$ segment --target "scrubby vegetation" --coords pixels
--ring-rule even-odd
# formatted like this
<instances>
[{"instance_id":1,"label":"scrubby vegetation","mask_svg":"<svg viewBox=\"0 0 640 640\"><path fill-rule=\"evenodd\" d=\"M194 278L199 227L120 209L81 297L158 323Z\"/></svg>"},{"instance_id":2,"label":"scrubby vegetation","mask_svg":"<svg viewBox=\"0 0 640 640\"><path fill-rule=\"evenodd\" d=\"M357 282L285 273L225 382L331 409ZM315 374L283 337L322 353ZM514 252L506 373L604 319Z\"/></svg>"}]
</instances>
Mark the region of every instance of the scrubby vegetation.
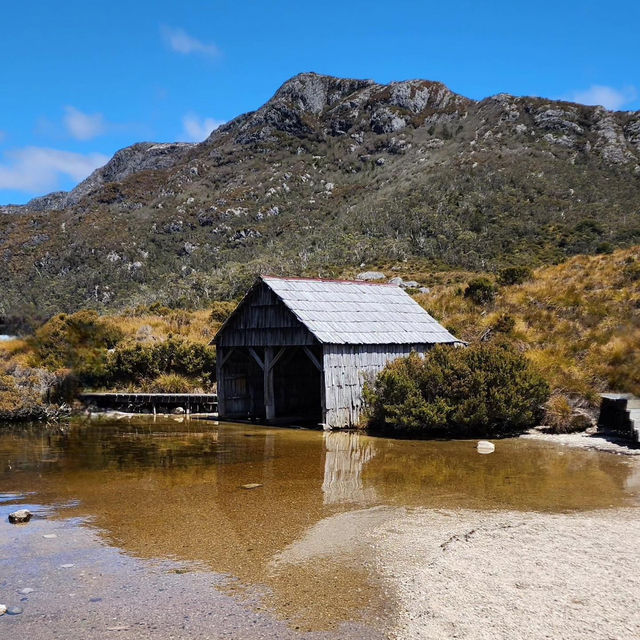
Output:
<instances>
[{"instance_id":1,"label":"scrubby vegetation","mask_svg":"<svg viewBox=\"0 0 640 640\"><path fill-rule=\"evenodd\" d=\"M522 355L543 376L554 393L545 422L563 421L559 397L565 398L567 405L598 404L598 393L609 389L640 394L640 247L595 256L577 256L564 263L532 270L522 269L481 274L465 271L433 271L426 262L379 263L376 268L431 288L429 293L415 293L415 299L458 337L474 345L508 345L511 351ZM17 406L17 398L40 400L47 389L59 399L71 399L79 385L92 388L167 389L210 389L215 355L207 345L235 304L224 301L196 311L173 308L164 304L138 305L119 314L101 315L91 311L56 316L35 331L30 339L0 343L0 375L9 376L0 392L1 407ZM475 301L464 292L480 278L493 295ZM346 269L332 275L354 277L354 272Z\"/></svg>"},{"instance_id":2,"label":"scrubby vegetation","mask_svg":"<svg viewBox=\"0 0 640 640\"><path fill-rule=\"evenodd\" d=\"M568 397L559 393L555 393L548 401L545 408L544 424L551 433L570 433L583 431L591 426L591 421L585 413L577 411Z\"/></svg>"},{"instance_id":3,"label":"scrubby vegetation","mask_svg":"<svg viewBox=\"0 0 640 640\"><path fill-rule=\"evenodd\" d=\"M597 256L577 256L560 265L544 267L534 271L531 279L519 285L503 286L498 289L494 301L480 307L463 295L465 274L460 274L461 282L452 273L449 281L433 286L430 293L415 297L421 304L458 337L469 342L505 340L536 366L554 390L567 396L584 398L594 405L598 403L598 392L613 390L640 394L640 247Z\"/></svg>"},{"instance_id":4,"label":"scrubby vegetation","mask_svg":"<svg viewBox=\"0 0 640 640\"><path fill-rule=\"evenodd\" d=\"M379 430L428 436L493 436L516 432L535 425L544 413L543 406L549 395L548 385L523 356L505 346L479 344L464 348L437 345L423 358L416 354L390 363L377 378L373 387L366 391L371 410L369 426Z\"/></svg>"},{"instance_id":5,"label":"scrubby vegetation","mask_svg":"<svg viewBox=\"0 0 640 640\"><path fill-rule=\"evenodd\" d=\"M72 401L81 389L122 389L157 392L179 393L211 390L215 371L215 348L208 346L216 330L234 307L231 302L213 304L212 309L189 312L157 304L129 309L120 315L100 315L95 311L85 310L72 314L58 314L38 328L26 339L0 342L0 420L17 419L40 419L55 415L59 404Z\"/></svg>"},{"instance_id":6,"label":"scrubby vegetation","mask_svg":"<svg viewBox=\"0 0 640 640\"><path fill-rule=\"evenodd\" d=\"M215 351L212 347L172 337L162 342L147 344L121 344L105 355L104 364L96 373L95 379L107 387L130 388L148 387L154 389L161 387L179 386L184 393L195 387L210 387L212 382L215 370Z\"/></svg>"}]
</instances>

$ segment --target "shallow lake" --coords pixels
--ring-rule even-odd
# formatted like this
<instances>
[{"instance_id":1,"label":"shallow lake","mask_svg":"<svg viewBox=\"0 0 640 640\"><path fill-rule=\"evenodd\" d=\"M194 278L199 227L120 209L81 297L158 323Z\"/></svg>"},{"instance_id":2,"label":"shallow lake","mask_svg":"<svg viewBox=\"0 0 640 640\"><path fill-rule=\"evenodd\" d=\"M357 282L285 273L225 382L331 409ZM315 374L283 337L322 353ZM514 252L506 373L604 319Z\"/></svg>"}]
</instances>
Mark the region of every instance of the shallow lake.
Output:
<instances>
[{"instance_id":1,"label":"shallow lake","mask_svg":"<svg viewBox=\"0 0 640 640\"><path fill-rule=\"evenodd\" d=\"M283 429L182 418L94 417L52 431L37 427L0 426L0 545L5 554L0 563L4 576L31 576L33 581L47 582L55 567L70 565L68 576L85 563L70 585L51 587L50 607L65 607L63 592L80 593L96 609L112 596L115 602L135 574L156 594L134 593L140 605L168 590L182 589L182 600L206 588L207 598L225 597L214 607L229 614L215 628L236 630L237 637L252 637L252 630L264 625L256 637L285 637L286 633L342 628L338 637L374 637L361 620L377 628L374 617L384 617L387 603L372 568L376 550L357 543L366 532L400 510L418 509L565 512L632 506L639 502L633 466L624 457L521 439L497 440L495 454L478 455L474 441L418 441L368 437L362 434ZM23 527L8 525L5 514L26 505L39 516ZM179 587L173 582L190 573L192 581L207 576L206 587L183 579ZM92 574L92 590L85 584Z\"/></svg>"}]
</instances>

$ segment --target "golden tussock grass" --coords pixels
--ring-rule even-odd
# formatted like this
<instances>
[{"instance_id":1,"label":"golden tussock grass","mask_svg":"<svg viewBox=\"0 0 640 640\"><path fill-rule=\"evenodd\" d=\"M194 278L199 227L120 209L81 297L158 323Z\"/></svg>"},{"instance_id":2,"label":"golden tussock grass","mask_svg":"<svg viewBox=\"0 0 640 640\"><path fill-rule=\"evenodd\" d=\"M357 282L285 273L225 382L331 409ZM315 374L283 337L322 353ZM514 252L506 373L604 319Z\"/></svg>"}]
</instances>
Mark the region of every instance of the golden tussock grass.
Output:
<instances>
[{"instance_id":1,"label":"golden tussock grass","mask_svg":"<svg viewBox=\"0 0 640 640\"><path fill-rule=\"evenodd\" d=\"M433 286L431 293L417 297L418 301L440 321L462 338L470 342L497 335L492 329L499 317L506 314L513 319L514 327L505 337L525 353L547 378L554 389L568 393L576 393L596 402L598 392L610 389L640 393L640 246L606 255L574 257L565 263L536 270L532 280L519 285L501 287L493 304L479 306L464 298L458 285Z\"/></svg>"}]
</instances>

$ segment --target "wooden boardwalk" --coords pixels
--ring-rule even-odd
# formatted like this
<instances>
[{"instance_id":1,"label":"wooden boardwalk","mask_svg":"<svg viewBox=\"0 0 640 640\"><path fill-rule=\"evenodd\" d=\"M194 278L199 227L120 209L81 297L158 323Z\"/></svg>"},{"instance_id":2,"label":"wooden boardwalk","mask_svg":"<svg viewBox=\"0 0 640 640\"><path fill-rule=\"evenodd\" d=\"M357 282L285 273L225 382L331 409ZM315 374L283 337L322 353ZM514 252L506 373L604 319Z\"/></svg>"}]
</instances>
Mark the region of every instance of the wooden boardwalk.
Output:
<instances>
[{"instance_id":1,"label":"wooden boardwalk","mask_svg":"<svg viewBox=\"0 0 640 640\"><path fill-rule=\"evenodd\" d=\"M619 394L609 393L601 394L601 402L600 413L598 421L598 426L614 430L629 438L636 444L640 444L640 399L632 394L624 393Z\"/></svg>"},{"instance_id":2,"label":"wooden boardwalk","mask_svg":"<svg viewBox=\"0 0 640 640\"><path fill-rule=\"evenodd\" d=\"M89 409L94 408L99 411L114 410L135 413L183 413L187 414L200 413L211 414L217 412L217 394L155 393L141 393L97 392L80 394L79 398Z\"/></svg>"}]
</instances>

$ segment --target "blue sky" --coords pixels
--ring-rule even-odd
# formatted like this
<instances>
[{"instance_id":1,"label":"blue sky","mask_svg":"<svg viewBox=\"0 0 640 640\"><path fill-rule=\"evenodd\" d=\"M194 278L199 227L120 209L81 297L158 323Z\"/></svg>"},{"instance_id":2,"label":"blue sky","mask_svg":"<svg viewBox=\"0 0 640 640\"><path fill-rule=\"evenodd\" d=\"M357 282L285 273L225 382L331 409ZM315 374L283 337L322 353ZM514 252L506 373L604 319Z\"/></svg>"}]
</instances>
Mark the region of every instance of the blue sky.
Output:
<instances>
[{"instance_id":1,"label":"blue sky","mask_svg":"<svg viewBox=\"0 0 640 640\"><path fill-rule=\"evenodd\" d=\"M0 47L0 203L19 203L53 190L70 188L119 149L138 141L202 140L214 126L262 105L288 77L304 71L388 81L419 78L443 81L453 90L476 99L501 92L569 99L620 109L640 109L640 4L637 0L525 2L519 0L474 2L345 1L225 1L111 0L107 2L33 0L29 3L3 2Z\"/></svg>"}]
</instances>

